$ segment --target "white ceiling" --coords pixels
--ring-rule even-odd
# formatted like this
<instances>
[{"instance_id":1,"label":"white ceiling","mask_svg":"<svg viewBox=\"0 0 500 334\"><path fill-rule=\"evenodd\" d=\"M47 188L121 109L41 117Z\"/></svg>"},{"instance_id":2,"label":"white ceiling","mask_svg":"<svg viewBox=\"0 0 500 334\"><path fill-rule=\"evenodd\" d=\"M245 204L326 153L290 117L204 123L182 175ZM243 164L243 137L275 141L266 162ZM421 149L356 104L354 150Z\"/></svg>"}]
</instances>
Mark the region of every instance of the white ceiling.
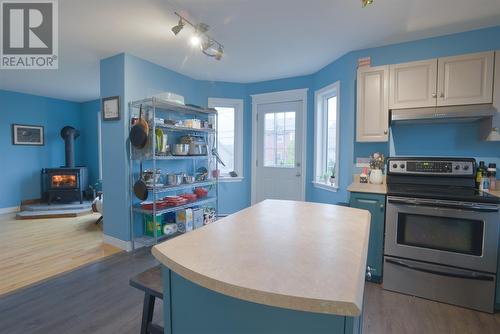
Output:
<instances>
[{"instance_id":1,"label":"white ceiling","mask_svg":"<svg viewBox=\"0 0 500 334\"><path fill-rule=\"evenodd\" d=\"M59 0L59 70L41 71L0 70L0 89L5 89L77 101L91 100L99 97L99 60L121 52L128 52L197 79L216 80L235 82L253 82L313 73L342 55L353 50L492 26L500 24L500 0L376 0L373 5L363 9L359 0L124 0ZM176 38L169 29L177 23L173 10L181 11L196 22L203 21L211 26L211 34L225 45L225 57L219 62L205 56L188 45L189 29L184 29Z\"/></svg>"}]
</instances>

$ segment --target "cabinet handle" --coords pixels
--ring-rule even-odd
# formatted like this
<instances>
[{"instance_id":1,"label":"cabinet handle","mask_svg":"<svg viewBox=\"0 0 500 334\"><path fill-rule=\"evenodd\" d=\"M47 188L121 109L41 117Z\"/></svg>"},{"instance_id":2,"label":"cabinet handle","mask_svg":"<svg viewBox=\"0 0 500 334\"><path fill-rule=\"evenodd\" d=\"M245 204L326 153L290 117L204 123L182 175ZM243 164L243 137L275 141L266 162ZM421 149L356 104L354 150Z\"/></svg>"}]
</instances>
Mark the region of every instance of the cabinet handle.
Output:
<instances>
[{"instance_id":1,"label":"cabinet handle","mask_svg":"<svg viewBox=\"0 0 500 334\"><path fill-rule=\"evenodd\" d=\"M441 92L440 95L441 98L444 98L445 96L444 92Z\"/></svg>"},{"instance_id":2,"label":"cabinet handle","mask_svg":"<svg viewBox=\"0 0 500 334\"><path fill-rule=\"evenodd\" d=\"M437 98L437 93L433 93L432 96L432 98Z\"/></svg>"},{"instance_id":3,"label":"cabinet handle","mask_svg":"<svg viewBox=\"0 0 500 334\"><path fill-rule=\"evenodd\" d=\"M381 204L380 207L380 209L384 209L384 204Z\"/></svg>"},{"instance_id":4,"label":"cabinet handle","mask_svg":"<svg viewBox=\"0 0 500 334\"><path fill-rule=\"evenodd\" d=\"M369 266L367 266L366 271L366 278L369 282L372 278L372 268Z\"/></svg>"},{"instance_id":5,"label":"cabinet handle","mask_svg":"<svg viewBox=\"0 0 500 334\"><path fill-rule=\"evenodd\" d=\"M384 134L387 135L388 133L388 131L386 130L384 130Z\"/></svg>"}]
</instances>

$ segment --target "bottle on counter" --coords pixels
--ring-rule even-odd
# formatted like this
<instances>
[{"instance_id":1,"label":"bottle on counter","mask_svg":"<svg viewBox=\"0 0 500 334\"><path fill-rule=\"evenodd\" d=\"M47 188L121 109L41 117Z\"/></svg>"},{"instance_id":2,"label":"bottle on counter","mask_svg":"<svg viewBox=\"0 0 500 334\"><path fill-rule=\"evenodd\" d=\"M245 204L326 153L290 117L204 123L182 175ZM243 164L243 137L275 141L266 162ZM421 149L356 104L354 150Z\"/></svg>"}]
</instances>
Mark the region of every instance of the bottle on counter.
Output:
<instances>
[{"instance_id":1,"label":"bottle on counter","mask_svg":"<svg viewBox=\"0 0 500 334\"><path fill-rule=\"evenodd\" d=\"M485 163L484 161L480 161L479 165L476 171L476 180L475 178L476 183L476 187L477 189L481 189L483 181L482 183L482 180L483 176L486 177L486 170Z\"/></svg>"},{"instance_id":2,"label":"bottle on counter","mask_svg":"<svg viewBox=\"0 0 500 334\"><path fill-rule=\"evenodd\" d=\"M494 163L490 163L487 170L489 181L489 190L494 191L492 190L496 190L496 164Z\"/></svg>"}]
</instances>

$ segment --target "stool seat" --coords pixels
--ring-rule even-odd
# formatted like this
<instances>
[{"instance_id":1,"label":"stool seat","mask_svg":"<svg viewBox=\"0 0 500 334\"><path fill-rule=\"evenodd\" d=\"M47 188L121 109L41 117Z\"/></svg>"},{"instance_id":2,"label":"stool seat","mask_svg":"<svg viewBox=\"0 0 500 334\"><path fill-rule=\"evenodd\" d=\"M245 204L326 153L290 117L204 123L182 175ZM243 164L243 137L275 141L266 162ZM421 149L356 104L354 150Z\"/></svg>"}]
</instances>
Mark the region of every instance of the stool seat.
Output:
<instances>
[{"instance_id":1,"label":"stool seat","mask_svg":"<svg viewBox=\"0 0 500 334\"><path fill-rule=\"evenodd\" d=\"M155 298L163 299L163 290L161 266L156 266L137 275L130 279L129 284L133 287L138 289L144 291L144 295L143 310L141 324L141 334L162 334L164 331L163 327L152 323L153 316L154 312Z\"/></svg>"},{"instance_id":2,"label":"stool seat","mask_svg":"<svg viewBox=\"0 0 500 334\"><path fill-rule=\"evenodd\" d=\"M129 280L131 286L148 293L158 298L163 299L163 290L162 277L161 266L156 266L139 274Z\"/></svg>"}]
</instances>

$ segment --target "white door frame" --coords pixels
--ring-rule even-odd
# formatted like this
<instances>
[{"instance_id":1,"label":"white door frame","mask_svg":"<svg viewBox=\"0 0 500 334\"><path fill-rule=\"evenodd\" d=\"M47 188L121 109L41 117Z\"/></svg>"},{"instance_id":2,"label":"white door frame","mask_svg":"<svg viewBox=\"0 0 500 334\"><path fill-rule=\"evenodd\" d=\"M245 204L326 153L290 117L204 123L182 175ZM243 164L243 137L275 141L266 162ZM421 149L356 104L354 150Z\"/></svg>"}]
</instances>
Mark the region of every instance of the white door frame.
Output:
<instances>
[{"instance_id":1,"label":"white door frame","mask_svg":"<svg viewBox=\"0 0 500 334\"><path fill-rule=\"evenodd\" d=\"M306 170L307 132L307 98L308 88L302 88L304 89L299 89L258 94L251 95L252 99L252 140L251 163L251 205L255 204L256 200L256 189L257 185L256 178L257 155L258 123L257 121L258 105L263 104L287 102L302 102L302 139L301 168L302 181L301 188L301 200L305 202L306 180L307 175Z\"/></svg>"}]
</instances>

